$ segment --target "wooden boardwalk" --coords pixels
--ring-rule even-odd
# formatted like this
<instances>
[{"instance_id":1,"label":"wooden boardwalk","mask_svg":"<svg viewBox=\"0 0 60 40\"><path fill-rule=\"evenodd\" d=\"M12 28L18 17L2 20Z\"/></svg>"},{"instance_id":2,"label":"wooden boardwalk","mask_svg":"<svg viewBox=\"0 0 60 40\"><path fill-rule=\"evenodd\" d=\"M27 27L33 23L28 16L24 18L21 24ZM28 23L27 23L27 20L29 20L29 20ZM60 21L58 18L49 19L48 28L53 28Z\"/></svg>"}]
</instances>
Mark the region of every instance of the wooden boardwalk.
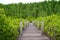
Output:
<instances>
[{"instance_id":1,"label":"wooden boardwalk","mask_svg":"<svg viewBox=\"0 0 60 40\"><path fill-rule=\"evenodd\" d=\"M38 31L38 27L37 29L33 24L34 23L30 23L29 25L23 33L21 37L20 36L19 34L18 40L49 40L49 38L45 35L43 35L45 34L41 35L41 31L39 29Z\"/></svg>"}]
</instances>

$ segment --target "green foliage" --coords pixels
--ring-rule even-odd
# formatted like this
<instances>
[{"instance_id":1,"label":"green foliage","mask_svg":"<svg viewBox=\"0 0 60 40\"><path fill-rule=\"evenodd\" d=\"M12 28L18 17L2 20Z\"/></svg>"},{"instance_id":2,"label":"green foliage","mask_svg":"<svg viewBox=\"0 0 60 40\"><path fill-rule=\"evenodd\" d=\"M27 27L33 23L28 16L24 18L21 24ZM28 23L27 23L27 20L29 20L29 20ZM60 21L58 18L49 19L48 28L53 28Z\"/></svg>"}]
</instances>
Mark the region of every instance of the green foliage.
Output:
<instances>
[{"instance_id":1,"label":"green foliage","mask_svg":"<svg viewBox=\"0 0 60 40\"><path fill-rule=\"evenodd\" d=\"M39 21L44 21L44 31L48 36L54 38L52 37L56 37L56 40L59 40L60 38L59 39L60 35L60 16L54 14L46 17L41 17L36 19ZM40 27L41 29L41 24Z\"/></svg>"},{"instance_id":2,"label":"green foliage","mask_svg":"<svg viewBox=\"0 0 60 40\"><path fill-rule=\"evenodd\" d=\"M32 20L36 19L36 23L37 25L36 26L39 26L38 28L41 28L41 23L40 24L37 24L37 21L44 21L44 32L46 32L46 34L51 37L54 37L55 36L57 40L60 40L59 36L60 37L60 30L59 29L60 29L60 1L52 0L50 1L48 0L48 1L45 0L44 2L39 2L39 3L28 3L28 4L18 3L18 4L8 4L8 5L3 5L3 4L0 4L0 40L16 40L17 35L20 33L18 31L20 27L19 26L20 21L22 21L23 25L22 25L24 30L24 22L26 18L27 20L32 21ZM23 20L22 18L24 18ZM37 18L37 19L36 18Z\"/></svg>"},{"instance_id":3,"label":"green foliage","mask_svg":"<svg viewBox=\"0 0 60 40\"><path fill-rule=\"evenodd\" d=\"M2 14L0 14L0 40L16 40L18 34L18 28L19 26L18 26L19 24L16 23L20 23L17 20L16 21L12 21L13 19L12 20L10 18L7 18L5 15ZM17 22L16 22L17 21ZM15 22L15 23L14 23Z\"/></svg>"},{"instance_id":4,"label":"green foliage","mask_svg":"<svg viewBox=\"0 0 60 40\"><path fill-rule=\"evenodd\" d=\"M55 14L56 14L60 15L59 12L60 14L60 2L59 4L60 1L57 1L53 0L55 1L50 0L52 1L47 1L36 3L31 3L25 4L21 3L15 4L8 4L6 5L0 4L1 7L0 8L3 8L4 8L5 12L5 14L8 16L15 17L18 18L16 17L21 18L32 18L30 17L37 18L38 17L50 15L54 13ZM2 7L2 6L3 6L4 7Z\"/></svg>"},{"instance_id":5,"label":"green foliage","mask_svg":"<svg viewBox=\"0 0 60 40\"><path fill-rule=\"evenodd\" d=\"M4 14L4 9L2 8L0 8L0 14Z\"/></svg>"},{"instance_id":6,"label":"green foliage","mask_svg":"<svg viewBox=\"0 0 60 40\"><path fill-rule=\"evenodd\" d=\"M16 40L18 34L19 34L18 30L19 26L19 21L21 20L17 19L14 19L10 17L7 17L4 13L3 9L0 9L0 40Z\"/></svg>"}]
</instances>

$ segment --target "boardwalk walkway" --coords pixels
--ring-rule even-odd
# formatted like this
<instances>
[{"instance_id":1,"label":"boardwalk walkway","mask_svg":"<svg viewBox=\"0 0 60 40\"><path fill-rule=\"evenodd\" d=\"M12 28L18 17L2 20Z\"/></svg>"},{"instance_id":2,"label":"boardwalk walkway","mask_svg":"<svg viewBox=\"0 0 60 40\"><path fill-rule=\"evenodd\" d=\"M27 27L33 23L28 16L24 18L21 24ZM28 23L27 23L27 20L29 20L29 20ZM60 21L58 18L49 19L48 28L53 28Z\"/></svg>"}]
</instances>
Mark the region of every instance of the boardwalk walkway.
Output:
<instances>
[{"instance_id":1,"label":"boardwalk walkway","mask_svg":"<svg viewBox=\"0 0 60 40\"><path fill-rule=\"evenodd\" d=\"M49 40L49 38L45 35L41 35L41 31L39 29L38 31L38 27L37 29L33 24L34 23L30 23L29 25L24 32L21 37L19 35L18 40Z\"/></svg>"}]
</instances>

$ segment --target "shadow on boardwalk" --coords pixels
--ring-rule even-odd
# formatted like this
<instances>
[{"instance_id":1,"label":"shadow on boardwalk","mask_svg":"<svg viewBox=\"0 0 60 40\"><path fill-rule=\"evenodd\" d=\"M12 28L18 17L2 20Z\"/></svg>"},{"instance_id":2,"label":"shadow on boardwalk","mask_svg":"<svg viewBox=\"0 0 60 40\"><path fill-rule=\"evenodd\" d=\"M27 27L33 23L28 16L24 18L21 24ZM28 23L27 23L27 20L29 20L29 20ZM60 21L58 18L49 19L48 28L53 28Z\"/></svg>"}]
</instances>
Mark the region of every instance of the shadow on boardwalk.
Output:
<instances>
[{"instance_id":1,"label":"shadow on boardwalk","mask_svg":"<svg viewBox=\"0 0 60 40\"><path fill-rule=\"evenodd\" d=\"M24 32L20 38L20 36L19 34L18 40L49 40L49 38L45 35L43 35L45 34L41 35L41 31L39 29L38 31L38 27L37 29L33 24L34 23L30 23L29 25Z\"/></svg>"}]
</instances>

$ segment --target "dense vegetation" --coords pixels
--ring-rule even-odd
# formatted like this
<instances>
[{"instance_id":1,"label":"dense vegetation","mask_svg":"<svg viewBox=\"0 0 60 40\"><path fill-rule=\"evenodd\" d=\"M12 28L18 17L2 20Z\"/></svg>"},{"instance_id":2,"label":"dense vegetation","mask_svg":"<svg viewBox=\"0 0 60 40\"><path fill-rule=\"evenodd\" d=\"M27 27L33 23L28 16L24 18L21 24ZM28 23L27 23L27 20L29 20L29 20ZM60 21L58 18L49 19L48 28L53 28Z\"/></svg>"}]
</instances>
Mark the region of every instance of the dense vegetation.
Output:
<instances>
[{"instance_id":1,"label":"dense vegetation","mask_svg":"<svg viewBox=\"0 0 60 40\"><path fill-rule=\"evenodd\" d=\"M44 2L34 3L22 4L24 3L10 4L6 5L0 4L0 40L16 40L18 33L19 35L18 29L19 31L19 25L20 21L23 21L23 22L24 23L24 21L26 19L30 20L29 21L37 19L35 20L38 21L42 21L43 19L44 23L44 31L48 36L54 38L52 37L56 37L56 40L60 40L60 20L59 22L60 18L60 1L53 0L49 1L50 0L46 1L46 0ZM41 26L39 23L39 28L41 28ZM24 25L25 24L23 24L23 29L24 27ZM38 25L38 24L37 23L37 25Z\"/></svg>"},{"instance_id":2,"label":"dense vegetation","mask_svg":"<svg viewBox=\"0 0 60 40\"><path fill-rule=\"evenodd\" d=\"M41 29L41 21L44 21L44 31L47 35L53 39L60 40L60 23L59 19L60 21L60 16L54 14L46 17L40 17L36 19L36 21L40 21L40 25L39 26L38 24L36 25L40 27L37 27Z\"/></svg>"},{"instance_id":3,"label":"dense vegetation","mask_svg":"<svg viewBox=\"0 0 60 40\"><path fill-rule=\"evenodd\" d=\"M36 18L41 16L45 16L50 15L54 13L55 14L59 14L60 12L60 1L53 0L51 1L46 1L37 3L33 3L23 4L24 3L11 4L6 5L0 4L0 8L4 8L6 15L8 16L22 18L20 17L25 18L33 18L31 17Z\"/></svg>"},{"instance_id":4,"label":"dense vegetation","mask_svg":"<svg viewBox=\"0 0 60 40\"><path fill-rule=\"evenodd\" d=\"M20 21L24 21L23 20L22 18L17 18L7 17L5 14L4 8L3 10L1 7L0 12L0 40L16 40L19 33L20 27ZM24 25L23 26L24 28Z\"/></svg>"}]
</instances>

